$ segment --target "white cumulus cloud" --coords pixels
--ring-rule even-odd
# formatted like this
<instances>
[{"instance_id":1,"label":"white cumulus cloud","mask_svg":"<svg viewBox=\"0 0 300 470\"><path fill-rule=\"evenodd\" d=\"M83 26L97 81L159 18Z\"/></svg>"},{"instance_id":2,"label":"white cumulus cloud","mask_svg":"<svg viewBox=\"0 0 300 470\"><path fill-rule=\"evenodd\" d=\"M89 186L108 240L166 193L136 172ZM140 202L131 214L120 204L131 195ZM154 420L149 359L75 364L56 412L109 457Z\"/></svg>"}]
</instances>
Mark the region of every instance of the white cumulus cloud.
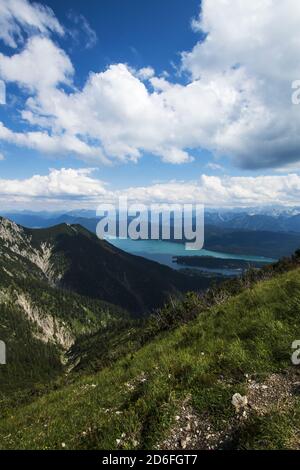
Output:
<instances>
[{"instance_id":1,"label":"white cumulus cloud","mask_svg":"<svg viewBox=\"0 0 300 470\"><path fill-rule=\"evenodd\" d=\"M103 181L95 179L90 176L92 169L67 169L63 168L59 170L51 169L48 175L40 175L36 174L29 178L20 180L18 179L0 179L0 192L1 196L15 196L33 198L59 198L63 199L71 196L75 198L92 198L101 196L106 192Z\"/></svg>"},{"instance_id":2,"label":"white cumulus cloud","mask_svg":"<svg viewBox=\"0 0 300 470\"><path fill-rule=\"evenodd\" d=\"M72 64L70 60L63 50L58 48L49 38L35 36L28 41L24 50L10 57L0 54L0 75L5 81L18 83L22 87L26 87L35 92L40 93L42 92L47 93L48 89L52 88L61 83L69 83L69 78L74 72Z\"/></svg>"},{"instance_id":3,"label":"white cumulus cloud","mask_svg":"<svg viewBox=\"0 0 300 470\"><path fill-rule=\"evenodd\" d=\"M300 47L300 3L296 0L203 0L200 16L193 21L193 29L205 34L192 50L183 53L181 67L188 77L187 84L175 83L166 77L157 76L151 66L136 71L125 64L113 64L103 71L91 72L84 86L80 90L72 87L73 66L67 54L49 38L36 36L29 39L22 50L11 56L0 55L0 74L8 83L13 82L28 90L28 98L21 114L28 125L40 127L39 131L13 133L3 125L0 137L18 145L27 145L43 152L72 152L84 159L138 161L144 153L150 153L168 163L178 164L192 161L193 150L207 149L216 155L230 157L235 165L248 169L281 167L300 160L300 107L291 103L291 82L300 77L300 62L297 58ZM5 15L1 22L27 27L23 16L22 22L12 6L17 2L25 8L31 6L38 14L34 27L42 34L50 30L61 32L59 24L50 10L29 3L24 0L9 0L10 16ZM47 28L43 21L46 14L49 20ZM17 33L10 33L10 38L18 37ZM68 83L72 88L60 87ZM41 64L37 68L31 64Z\"/></svg>"},{"instance_id":4,"label":"white cumulus cloud","mask_svg":"<svg viewBox=\"0 0 300 470\"><path fill-rule=\"evenodd\" d=\"M34 31L47 35L52 31L62 35L64 34L64 30L50 8L44 5L37 3L32 4L27 0L0 0L0 38L10 47L16 48L18 44L23 42L23 31L30 33Z\"/></svg>"}]
</instances>

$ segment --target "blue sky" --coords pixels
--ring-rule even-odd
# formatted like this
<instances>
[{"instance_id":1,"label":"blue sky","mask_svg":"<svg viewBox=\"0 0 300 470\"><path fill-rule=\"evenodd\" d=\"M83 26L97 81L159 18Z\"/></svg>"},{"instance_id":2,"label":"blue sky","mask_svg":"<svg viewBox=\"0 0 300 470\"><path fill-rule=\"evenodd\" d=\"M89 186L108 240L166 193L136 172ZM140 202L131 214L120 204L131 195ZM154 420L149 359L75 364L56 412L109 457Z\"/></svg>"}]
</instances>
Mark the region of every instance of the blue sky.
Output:
<instances>
[{"instance_id":1,"label":"blue sky","mask_svg":"<svg viewBox=\"0 0 300 470\"><path fill-rule=\"evenodd\" d=\"M300 69L294 54L299 32L300 8L296 1L279 2L203 0L155 0L150 1L128 0L50 0L34 3L28 0L0 0L0 78L6 83L6 105L0 106L0 191L4 208L54 208L58 205L70 208L80 205L93 207L99 199L110 199L121 193L143 201L167 200L184 202L195 199L211 206L237 206L278 204L297 205L300 192L299 162L300 156L300 109L291 103L291 83L300 77Z\"/></svg>"},{"instance_id":2,"label":"blue sky","mask_svg":"<svg viewBox=\"0 0 300 470\"><path fill-rule=\"evenodd\" d=\"M67 36L59 41L71 58L76 68L75 82L77 86L82 87L91 71L97 72L105 70L111 63L126 63L137 69L151 65L159 74L167 71L176 82L186 82L186 77L178 75L176 69L180 62L180 52L191 49L195 43L196 35L190 26L191 19L199 14L199 0L190 0L186 2L179 0L154 0L150 2L135 0L91 0L87 1L75 0L51 1L42 2L51 7L59 21L71 29L78 30L79 45L76 39ZM97 174L108 180L113 188L125 188L130 185L148 184L155 181L183 178L192 178L196 171L201 172L210 160L210 153L203 151L202 156L193 163L183 167L162 164L158 159L154 160L146 153L138 164L116 164L113 168L101 165ZM58 169L64 166L81 169L83 163L70 155L61 157L44 155L31 149L17 149L12 145L2 145L3 153L10 156L1 164L1 176L5 178L28 178L34 173L47 174L49 167ZM74 22L72 18L80 15L84 16L97 36L97 41L93 47L87 49L85 46L86 36ZM7 122L16 130L20 128L20 122L13 109L8 114L6 108L0 108L0 118ZM8 85L7 92L13 99L23 97L16 86ZM26 158L26 164L20 164L20 158Z\"/></svg>"},{"instance_id":3,"label":"blue sky","mask_svg":"<svg viewBox=\"0 0 300 470\"><path fill-rule=\"evenodd\" d=\"M51 7L62 24L67 24L71 29L74 25L70 19L70 13L84 16L88 21L91 27L97 34L98 40L94 47L87 51L84 47L73 47L71 41L67 41L67 46L77 66L77 80L83 85L90 70L100 71L113 63L128 63L137 68L141 68L152 65L159 74L166 70L171 74L175 71L172 66L172 62L178 65L180 51L189 50L193 47L197 38L195 34L189 26L192 17L196 17L199 12L199 0L190 0L185 2L181 0L154 0L150 1L130 0L98 0L78 1L71 0L57 1L50 0L45 3Z\"/></svg>"}]
</instances>

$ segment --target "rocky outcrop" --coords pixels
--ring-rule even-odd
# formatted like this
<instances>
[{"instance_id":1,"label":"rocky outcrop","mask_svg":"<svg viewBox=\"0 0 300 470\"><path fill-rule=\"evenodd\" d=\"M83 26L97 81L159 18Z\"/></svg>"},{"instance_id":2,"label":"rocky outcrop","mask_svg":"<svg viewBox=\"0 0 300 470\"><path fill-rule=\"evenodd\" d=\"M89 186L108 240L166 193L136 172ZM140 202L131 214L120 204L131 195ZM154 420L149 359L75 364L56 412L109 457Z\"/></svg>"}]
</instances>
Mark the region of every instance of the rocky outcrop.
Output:
<instances>
[{"instance_id":1,"label":"rocky outcrop","mask_svg":"<svg viewBox=\"0 0 300 470\"><path fill-rule=\"evenodd\" d=\"M28 319L34 323L37 327L37 330L34 335L39 339L45 342L52 342L63 348L64 350L68 350L74 343L75 339L64 323L51 315L46 314L32 304L28 296L22 293L17 293L16 303L21 307Z\"/></svg>"},{"instance_id":2,"label":"rocky outcrop","mask_svg":"<svg viewBox=\"0 0 300 470\"><path fill-rule=\"evenodd\" d=\"M52 261L53 255L53 245L46 242L41 242L37 248L33 247L31 237L27 235L23 228L12 222L7 219L0 218L0 239L2 240L2 244L12 252L25 258L36 266L43 274L51 285L54 285L61 279L62 273L57 272L55 265ZM6 252L6 258L8 255Z\"/></svg>"}]
</instances>

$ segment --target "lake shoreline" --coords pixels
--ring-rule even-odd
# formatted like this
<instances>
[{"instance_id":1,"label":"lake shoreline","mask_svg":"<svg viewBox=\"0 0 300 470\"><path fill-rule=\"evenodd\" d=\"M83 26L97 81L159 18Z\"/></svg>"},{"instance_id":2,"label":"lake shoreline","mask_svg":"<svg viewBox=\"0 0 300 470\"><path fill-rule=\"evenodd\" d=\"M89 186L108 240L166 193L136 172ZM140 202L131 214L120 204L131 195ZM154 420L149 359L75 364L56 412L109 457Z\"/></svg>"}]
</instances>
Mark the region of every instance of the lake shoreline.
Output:
<instances>
[{"instance_id":1,"label":"lake shoreline","mask_svg":"<svg viewBox=\"0 0 300 470\"><path fill-rule=\"evenodd\" d=\"M219 273L226 276L239 275L251 265L254 267L261 267L266 264L270 264L277 260L260 256L236 255L228 253L215 252L203 249L201 250L186 250L184 244L176 244L168 241L156 240L142 240L120 239L119 238L106 240L110 243L120 249L134 255L143 257L152 261L155 261L176 270L189 269L202 270L208 273ZM199 263L199 267L195 264L190 265L189 259L191 259L191 263ZM183 259L185 263L176 261ZM192 261L196 259L197 257L198 261ZM202 265L201 260L204 260Z\"/></svg>"}]
</instances>

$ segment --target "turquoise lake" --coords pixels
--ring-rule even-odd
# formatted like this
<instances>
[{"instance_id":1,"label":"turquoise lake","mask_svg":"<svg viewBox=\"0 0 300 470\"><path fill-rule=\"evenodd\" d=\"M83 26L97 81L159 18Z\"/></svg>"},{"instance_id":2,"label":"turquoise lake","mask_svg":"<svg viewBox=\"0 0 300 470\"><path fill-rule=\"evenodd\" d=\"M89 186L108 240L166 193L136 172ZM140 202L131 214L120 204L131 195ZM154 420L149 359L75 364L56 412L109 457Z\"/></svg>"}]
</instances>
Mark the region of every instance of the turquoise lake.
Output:
<instances>
[{"instance_id":1,"label":"turquoise lake","mask_svg":"<svg viewBox=\"0 0 300 470\"><path fill-rule=\"evenodd\" d=\"M264 257L241 255L236 255L211 251L203 249L201 250L186 250L184 244L175 243L167 241L157 240L140 240L136 241L131 239L109 239L108 241L115 246L129 253L144 257L150 260L155 261L168 266L174 269L182 269L182 266L173 261L173 257L180 256L209 256L221 259L232 259L248 261L253 261L270 263L276 260ZM216 270L207 270L210 271L220 272L224 273L222 269ZM229 271L227 274L231 274Z\"/></svg>"}]
</instances>

